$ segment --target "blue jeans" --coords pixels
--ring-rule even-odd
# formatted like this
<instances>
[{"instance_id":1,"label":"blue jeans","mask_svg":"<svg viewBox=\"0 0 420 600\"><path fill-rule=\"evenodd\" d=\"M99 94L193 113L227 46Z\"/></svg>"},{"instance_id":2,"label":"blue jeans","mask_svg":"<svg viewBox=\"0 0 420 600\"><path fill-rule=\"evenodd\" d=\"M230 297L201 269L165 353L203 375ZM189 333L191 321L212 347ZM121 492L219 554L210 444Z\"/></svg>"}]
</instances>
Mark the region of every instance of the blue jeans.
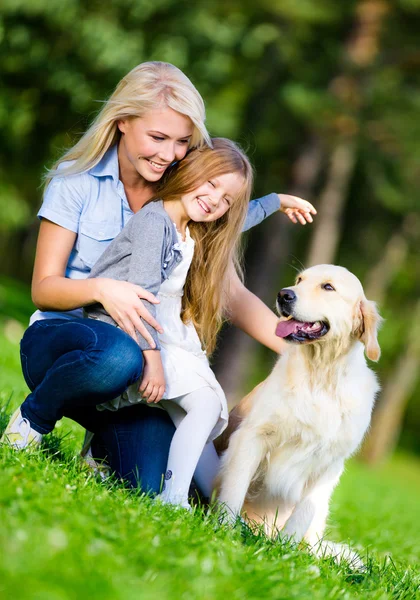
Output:
<instances>
[{"instance_id":1,"label":"blue jeans","mask_svg":"<svg viewBox=\"0 0 420 600\"><path fill-rule=\"evenodd\" d=\"M36 322L26 330L21 343L21 358L23 374L31 392L21 406L22 415L29 420L32 428L43 434L49 433L63 416L71 418L95 434L92 446L93 457L106 458L114 472L134 486L140 485L145 491L158 492L166 467L170 443L175 429L166 412L143 404L136 405L116 411L97 411L96 406L117 397L141 376L143 364L142 352L136 342L120 329L97 320L89 319L49 319Z\"/></svg>"}]
</instances>

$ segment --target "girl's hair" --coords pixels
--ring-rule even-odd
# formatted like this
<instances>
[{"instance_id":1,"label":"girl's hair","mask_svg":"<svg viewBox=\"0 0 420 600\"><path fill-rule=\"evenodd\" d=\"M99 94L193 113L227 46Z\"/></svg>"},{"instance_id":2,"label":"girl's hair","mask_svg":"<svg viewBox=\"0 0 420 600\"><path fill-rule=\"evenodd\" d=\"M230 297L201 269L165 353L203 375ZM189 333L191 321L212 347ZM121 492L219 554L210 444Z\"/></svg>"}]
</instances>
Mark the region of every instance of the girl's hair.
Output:
<instances>
[{"instance_id":1,"label":"girl's hair","mask_svg":"<svg viewBox=\"0 0 420 600\"><path fill-rule=\"evenodd\" d=\"M194 255L184 289L182 318L185 323L190 322L194 324L204 348L210 354L215 348L217 335L222 323L230 268L234 267L241 278L242 272L240 265L240 236L248 209L253 179L252 166L243 151L232 141L222 138L212 138L212 148L206 147L191 150L184 159L168 171L159 187L159 197L167 201L175 200L199 187L207 180L229 173L238 173L243 179L241 189L228 210L220 219L212 222L189 222L189 228L195 243Z\"/></svg>"},{"instance_id":2,"label":"girl's hair","mask_svg":"<svg viewBox=\"0 0 420 600\"><path fill-rule=\"evenodd\" d=\"M211 141L205 126L205 109L203 100L196 88L183 72L172 64L161 62L145 62L132 69L120 82L89 128L75 145L64 154L48 173L46 179L47 184L57 173L58 166L64 161L76 161L71 165L59 170L61 176L83 172L95 166L101 159L108 149L118 141L121 135L117 125L117 120L133 117L141 117L151 110L162 107L170 108L190 118L194 128L189 147L199 147Z\"/></svg>"}]
</instances>

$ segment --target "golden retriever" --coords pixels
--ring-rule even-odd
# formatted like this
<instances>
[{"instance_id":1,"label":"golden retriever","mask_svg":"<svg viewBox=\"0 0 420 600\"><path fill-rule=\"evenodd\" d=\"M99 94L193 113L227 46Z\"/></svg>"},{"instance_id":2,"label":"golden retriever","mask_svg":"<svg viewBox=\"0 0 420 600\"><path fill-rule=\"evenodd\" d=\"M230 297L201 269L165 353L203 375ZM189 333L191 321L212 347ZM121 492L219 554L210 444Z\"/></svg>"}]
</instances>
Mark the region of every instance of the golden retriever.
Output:
<instances>
[{"instance_id":1,"label":"golden retriever","mask_svg":"<svg viewBox=\"0 0 420 600\"><path fill-rule=\"evenodd\" d=\"M375 397L379 389L376 376L367 366L363 350L370 360L377 361L381 355L376 333L381 320L374 303L367 300L360 281L345 268L332 265L318 265L303 271L297 278L295 285L282 290L278 295L277 308L281 317L275 333L288 342L288 349L278 360L271 374L231 411L228 428L217 441L218 452L224 451L221 469L216 485L219 500L232 521L242 513L250 521L263 523L269 536L280 535L298 542L304 539L313 547L320 547L326 521L330 496L343 471L345 459L357 450L369 425ZM340 553L342 547L331 545L322 549L328 553ZM343 554L350 559L351 553Z\"/></svg>"}]
</instances>

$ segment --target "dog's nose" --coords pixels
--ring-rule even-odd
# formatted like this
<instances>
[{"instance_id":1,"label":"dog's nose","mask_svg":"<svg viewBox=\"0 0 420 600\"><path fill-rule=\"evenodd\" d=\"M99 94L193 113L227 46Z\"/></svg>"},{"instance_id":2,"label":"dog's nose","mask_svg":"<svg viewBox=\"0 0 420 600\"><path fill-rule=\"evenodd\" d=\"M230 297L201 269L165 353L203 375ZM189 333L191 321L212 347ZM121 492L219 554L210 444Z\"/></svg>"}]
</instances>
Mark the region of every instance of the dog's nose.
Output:
<instances>
[{"instance_id":1,"label":"dog's nose","mask_svg":"<svg viewBox=\"0 0 420 600\"><path fill-rule=\"evenodd\" d=\"M295 302L296 298L296 295L293 290L285 288L281 290L278 294L278 301L281 306L290 305Z\"/></svg>"}]
</instances>

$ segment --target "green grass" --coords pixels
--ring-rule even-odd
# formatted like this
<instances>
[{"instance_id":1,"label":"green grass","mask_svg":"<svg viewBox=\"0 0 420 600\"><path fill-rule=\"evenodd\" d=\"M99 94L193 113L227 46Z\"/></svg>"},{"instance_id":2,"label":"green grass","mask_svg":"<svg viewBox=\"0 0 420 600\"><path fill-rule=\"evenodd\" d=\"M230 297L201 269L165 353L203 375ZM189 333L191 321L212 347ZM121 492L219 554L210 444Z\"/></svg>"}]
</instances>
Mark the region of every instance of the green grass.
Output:
<instances>
[{"instance_id":1,"label":"green grass","mask_svg":"<svg viewBox=\"0 0 420 600\"><path fill-rule=\"evenodd\" d=\"M145 599L238 600L258 598L281 599L419 599L420 529L418 503L420 492L420 461L414 457L399 455L381 469L373 470L352 461L333 497L328 538L349 543L367 558L367 572L352 572L347 564L337 565L330 559L317 560L306 551L253 534L246 528L238 526L234 529L219 526L216 517L197 507L193 514L153 504L150 498L126 489L117 482L99 483L83 468L75 457L82 435L79 427L68 421L62 423L43 450L33 453L17 453L6 447L0 448L0 598L22 600L110 599L115 600ZM17 331L8 327L9 341L0 331L1 406L9 405L0 414L2 428L10 412L22 401L26 392L18 361Z\"/></svg>"}]
</instances>

